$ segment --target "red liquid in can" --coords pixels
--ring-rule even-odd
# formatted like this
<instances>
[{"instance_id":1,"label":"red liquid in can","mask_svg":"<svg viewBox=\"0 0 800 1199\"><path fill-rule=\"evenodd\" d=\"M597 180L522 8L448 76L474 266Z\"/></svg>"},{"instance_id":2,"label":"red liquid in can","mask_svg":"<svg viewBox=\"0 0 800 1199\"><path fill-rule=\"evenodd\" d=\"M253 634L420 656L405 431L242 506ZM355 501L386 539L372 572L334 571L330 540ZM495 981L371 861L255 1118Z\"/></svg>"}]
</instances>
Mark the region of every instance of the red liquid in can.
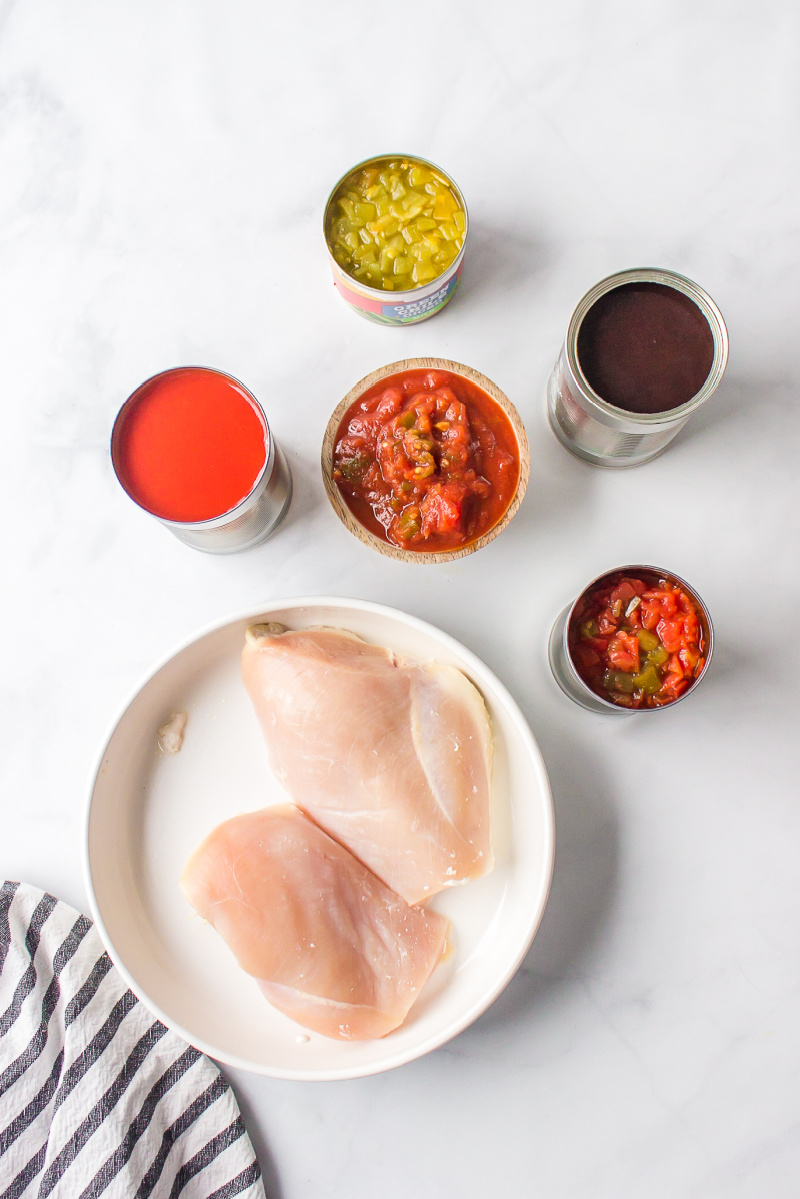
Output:
<instances>
[{"instance_id":1,"label":"red liquid in can","mask_svg":"<svg viewBox=\"0 0 800 1199\"><path fill-rule=\"evenodd\" d=\"M185 367L165 372L144 383L125 404L117 419L112 438L112 458L120 482L131 497L151 514L175 522L197 522L216 518L234 509L252 490L267 461L267 429L262 415L247 392L231 377L205 368Z\"/></svg>"}]
</instances>

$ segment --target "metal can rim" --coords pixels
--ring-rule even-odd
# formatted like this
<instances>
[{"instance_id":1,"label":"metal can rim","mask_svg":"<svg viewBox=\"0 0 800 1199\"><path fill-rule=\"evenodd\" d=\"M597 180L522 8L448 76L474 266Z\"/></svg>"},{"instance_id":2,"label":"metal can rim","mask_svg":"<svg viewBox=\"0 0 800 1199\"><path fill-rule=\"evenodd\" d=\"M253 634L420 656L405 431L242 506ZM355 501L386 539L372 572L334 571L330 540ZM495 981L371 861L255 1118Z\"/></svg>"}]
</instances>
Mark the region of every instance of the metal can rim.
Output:
<instances>
[{"instance_id":1,"label":"metal can rim","mask_svg":"<svg viewBox=\"0 0 800 1199\"><path fill-rule=\"evenodd\" d=\"M463 261L469 230L469 215L463 192L449 173L431 161L414 154L384 153L375 155L355 164L344 173L332 188L323 210L323 236L329 259L348 281L355 291L374 301L382 299L385 304L391 302L385 297L400 297L399 302L406 302L405 297L417 299L424 298L422 293L435 291L440 287L442 278L447 274L451 276ZM453 190L463 209L465 218L465 227L461 249L452 263L429 282L404 291L389 292L382 288L373 288L361 283L341 267L332 253L327 232L329 210L336 193L347 178L360 168L395 158L401 158L432 169L441 175Z\"/></svg>"},{"instance_id":2,"label":"metal can rim","mask_svg":"<svg viewBox=\"0 0 800 1199\"><path fill-rule=\"evenodd\" d=\"M640 428L644 426L654 430L660 426L666 428L685 420L710 397L720 383L727 363L729 344L727 329L719 308L705 289L684 275L666 268L642 267L623 270L602 279L583 296L570 317L565 341L566 361L578 390L604 414L617 420L621 418ZM700 390L685 403L675 408L653 413L637 413L612 405L595 392L584 375L577 353L577 343L580 327L587 313L600 297L622 285L635 282L655 282L679 291L693 301L707 320L712 334L714 354L710 371Z\"/></svg>"},{"instance_id":3,"label":"metal can rim","mask_svg":"<svg viewBox=\"0 0 800 1199\"><path fill-rule=\"evenodd\" d=\"M620 566L603 571L583 587L567 611L562 637L562 646L564 658L579 689L609 713L631 715L668 710L673 708L694 692L707 675L714 649L714 635L713 624L707 605L694 587L676 573L648 564L639 563ZM708 644L703 671L682 694L668 703L652 707L636 708L626 708L607 700L591 689L579 673L570 653L568 638L571 621L578 603L595 586L609 575L648 572L678 584L687 591L700 610L706 626Z\"/></svg>"},{"instance_id":4,"label":"metal can rim","mask_svg":"<svg viewBox=\"0 0 800 1199\"><path fill-rule=\"evenodd\" d=\"M144 512L171 529L191 531L211 530L227 525L242 515L264 491L271 476L275 458L275 442L263 407L247 386L228 372L206 366L194 364L184 364L159 371L148 377L131 392L118 411L113 423L110 440L110 457L115 476L126 495ZM144 388L156 380L183 370L200 370L231 381L244 392L254 405L264 424L267 450L263 467L246 496L232 508L217 516L198 521L178 521L163 517L148 508L132 495L119 475L114 455L114 442L116 430L124 412Z\"/></svg>"}]
</instances>

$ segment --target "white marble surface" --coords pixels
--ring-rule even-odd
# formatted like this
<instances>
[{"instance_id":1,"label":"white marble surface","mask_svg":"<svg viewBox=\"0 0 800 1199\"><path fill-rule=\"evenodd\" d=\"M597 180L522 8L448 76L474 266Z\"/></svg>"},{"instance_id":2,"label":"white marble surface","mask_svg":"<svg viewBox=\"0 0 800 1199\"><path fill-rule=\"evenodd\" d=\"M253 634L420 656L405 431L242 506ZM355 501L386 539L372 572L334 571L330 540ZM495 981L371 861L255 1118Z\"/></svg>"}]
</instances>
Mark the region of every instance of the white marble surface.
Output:
<instances>
[{"instance_id":1,"label":"white marble surface","mask_svg":"<svg viewBox=\"0 0 800 1199\"><path fill-rule=\"evenodd\" d=\"M395 1073L343 1084L294 1085L237 1073L234 1078L274 1199L433 1199L440 1196L560 1199L790 1199L800 1187L800 889L796 735L798 682L798 240L800 18L791 0L633 3L628 0L363 5L74 0L0 0L0 358L2 533L2 871L87 907L79 857L87 774L108 721L141 675L192 629L261 600L309 592L360 596L400 607L443 627L481 655L521 702L544 752L554 789L558 842L555 881L543 925L520 972L490 1011L449 1046ZM400 565L362 548L337 522L323 494L316 458L328 413L356 379L384 362L421 353L454 357L490 375L519 406L531 439L533 481L511 529L471 560L431 568ZM724 386L660 460L632 472L597 472L565 454L546 426L542 391L575 301L602 275L630 265L668 265L697 279L717 300L728 322L732 351ZM106 446L119 403L149 373L190 361L232 371L261 397L294 471L295 498L288 522L267 546L230 559L187 550L133 506L114 482ZM386 330L353 317L333 292L320 239L321 209L332 182L352 163L384 148L417 151L450 169L467 197L473 223L462 291L447 312L413 329ZM556 612L600 569L652 559L692 580L713 611L719 643L713 671L694 699L654 720L596 718L566 701L547 673L545 639Z\"/></svg>"}]
</instances>

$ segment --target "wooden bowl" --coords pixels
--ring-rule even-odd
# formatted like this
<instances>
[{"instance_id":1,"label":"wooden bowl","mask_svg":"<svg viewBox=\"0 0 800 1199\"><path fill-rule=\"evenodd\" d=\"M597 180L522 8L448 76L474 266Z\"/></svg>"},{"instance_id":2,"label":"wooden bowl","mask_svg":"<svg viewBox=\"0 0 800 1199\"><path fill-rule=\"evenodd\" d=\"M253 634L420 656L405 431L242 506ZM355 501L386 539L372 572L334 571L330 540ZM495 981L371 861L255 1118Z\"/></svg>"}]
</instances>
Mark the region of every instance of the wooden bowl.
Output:
<instances>
[{"instance_id":1,"label":"wooden bowl","mask_svg":"<svg viewBox=\"0 0 800 1199\"><path fill-rule=\"evenodd\" d=\"M330 417L323 440L321 458L323 480L329 500L339 518L348 530L366 545L385 555L402 561L429 564L449 561L470 555L492 541L509 523L519 508L527 487L530 471L530 458L527 438L523 424L517 410L503 392L488 378L464 364L437 358L416 358L391 363L372 372L359 381L338 404ZM515 434L519 453L520 473L516 492L507 510L494 526L474 541L455 550L436 552L413 551L401 548L377 536L363 526L348 507L332 476L334 446L340 423L347 409L363 394L381 380L395 374L416 369L442 370L466 378L484 390L506 412Z\"/></svg>"}]
</instances>

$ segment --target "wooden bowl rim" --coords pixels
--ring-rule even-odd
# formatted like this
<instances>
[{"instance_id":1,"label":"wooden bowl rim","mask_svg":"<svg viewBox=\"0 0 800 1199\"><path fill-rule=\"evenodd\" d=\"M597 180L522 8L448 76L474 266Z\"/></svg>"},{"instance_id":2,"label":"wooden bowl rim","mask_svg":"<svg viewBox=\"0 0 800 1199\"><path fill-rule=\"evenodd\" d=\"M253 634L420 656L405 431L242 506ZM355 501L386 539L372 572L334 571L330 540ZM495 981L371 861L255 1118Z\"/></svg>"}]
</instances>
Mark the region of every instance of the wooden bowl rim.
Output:
<instances>
[{"instance_id":1,"label":"wooden bowl rim","mask_svg":"<svg viewBox=\"0 0 800 1199\"><path fill-rule=\"evenodd\" d=\"M424 357L397 361L372 371L352 387L334 410L327 424L321 449L321 467L326 494L335 512L346 528L364 544L386 556L402 561L429 564L452 561L470 555L490 542L504 530L518 510L526 492L530 473L529 445L523 423L516 408L508 398L490 379L467 365L450 360ZM378 537L360 523L345 503L332 476L332 462L335 437L344 413L362 394L383 378L406 371L419 369L443 370L467 378L485 391L503 408L511 423L518 445L520 472L516 491L506 511L497 523L474 541L455 550L438 552L406 550Z\"/></svg>"}]
</instances>

